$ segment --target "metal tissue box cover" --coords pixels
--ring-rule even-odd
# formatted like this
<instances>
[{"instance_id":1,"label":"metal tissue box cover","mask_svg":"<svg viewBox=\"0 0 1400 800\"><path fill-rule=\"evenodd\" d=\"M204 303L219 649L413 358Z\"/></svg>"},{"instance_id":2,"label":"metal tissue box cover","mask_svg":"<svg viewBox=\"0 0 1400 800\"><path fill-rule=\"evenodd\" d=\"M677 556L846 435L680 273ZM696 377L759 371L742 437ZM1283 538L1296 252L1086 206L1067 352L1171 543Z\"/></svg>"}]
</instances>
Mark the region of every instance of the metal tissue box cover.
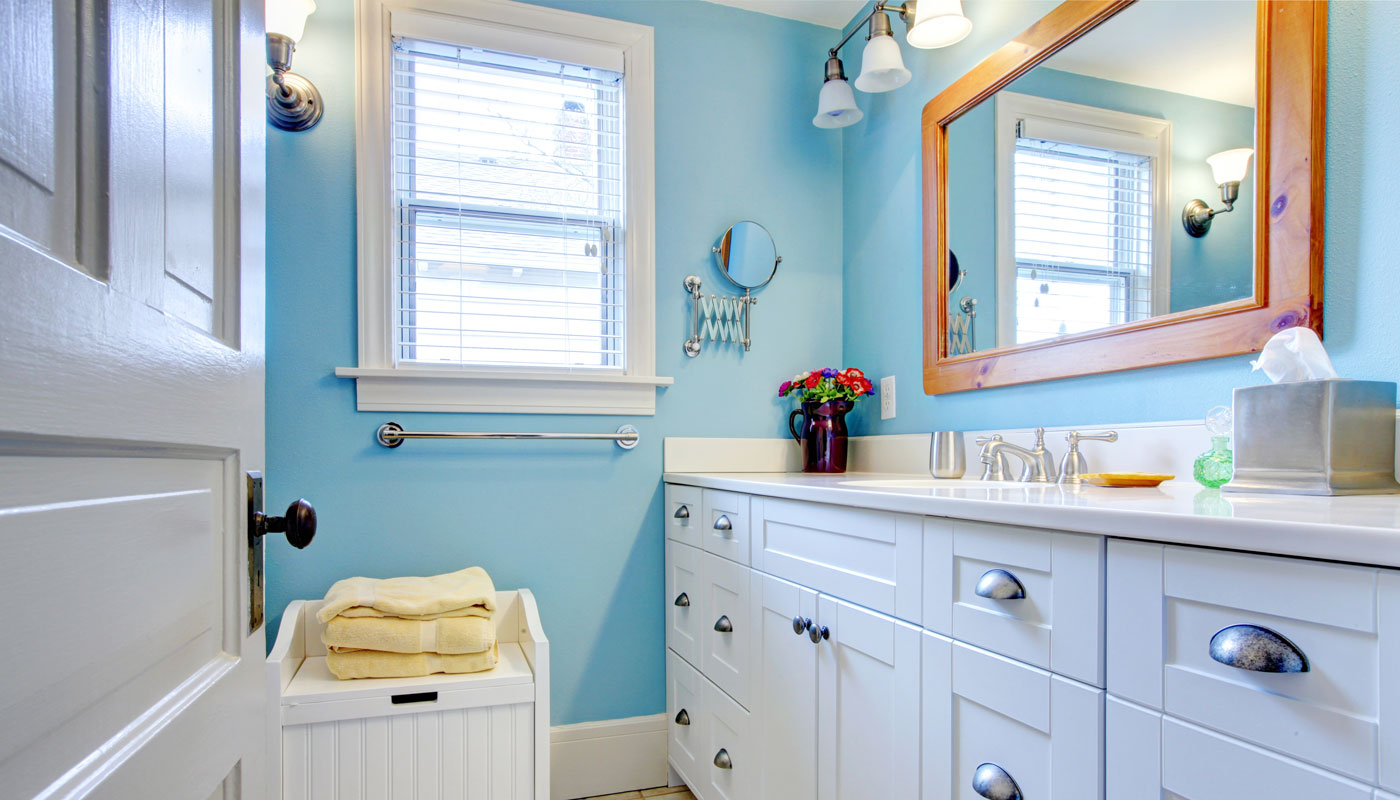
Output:
<instances>
[{"instance_id":1,"label":"metal tissue box cover","mask_svg":"<svg viewBox=\"0 0 1400 800\"><path fill-rule=\"evenodd\" d=\"M1395 477L1396 382L1325 379L1235 388L1234 397L1235 466L1233 478L1221 491L1327 495L1400 493Z\"/></svg>"}]
</instances>

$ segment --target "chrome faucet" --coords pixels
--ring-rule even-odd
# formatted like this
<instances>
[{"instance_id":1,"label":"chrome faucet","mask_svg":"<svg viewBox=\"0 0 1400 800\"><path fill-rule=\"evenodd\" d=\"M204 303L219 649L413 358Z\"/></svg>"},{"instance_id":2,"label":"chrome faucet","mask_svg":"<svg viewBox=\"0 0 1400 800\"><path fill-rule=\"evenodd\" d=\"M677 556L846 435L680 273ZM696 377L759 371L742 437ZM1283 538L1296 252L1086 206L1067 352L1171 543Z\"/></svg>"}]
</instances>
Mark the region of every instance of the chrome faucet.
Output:
<instances>
[{"instance_id":1,"label":"chrome faucet","mask_svg":"<svg viewBox=\"0 0 1400 800\"><path fill-rule=\"evenodd\" d=\"M982 445L981 459L985 467L982 480L1007 480L1006 475L1008 468L1007 454L1013 454L1019 457L1025 464L1019 480L1024 482L1047 483L1054 482L1057 474L1053 458L1044 445L1044 428L1037 428L1035 446L1029 449L1004 441L999 434L988 437L978 437L977 442Z\"/></svg>"},{"instance_id":2,"label":"chrome faucet","mask_svg":"<svg viewBox=\"0 0 1400 800\"><path fill-rule=\"evenodd\" d=\"M1079 449L1079 443L1083 441L1094 441L1115 442L1118 434L1114 431L1109 431L1097 434L1082 434L1077 431L1071 431L1067 437L1068 449L1061 463L1061 475L1058 481L1063 484L1078 485L1083 483L1082 475L1088 472L1087 464Z\"/></svg>"}]
</instances>

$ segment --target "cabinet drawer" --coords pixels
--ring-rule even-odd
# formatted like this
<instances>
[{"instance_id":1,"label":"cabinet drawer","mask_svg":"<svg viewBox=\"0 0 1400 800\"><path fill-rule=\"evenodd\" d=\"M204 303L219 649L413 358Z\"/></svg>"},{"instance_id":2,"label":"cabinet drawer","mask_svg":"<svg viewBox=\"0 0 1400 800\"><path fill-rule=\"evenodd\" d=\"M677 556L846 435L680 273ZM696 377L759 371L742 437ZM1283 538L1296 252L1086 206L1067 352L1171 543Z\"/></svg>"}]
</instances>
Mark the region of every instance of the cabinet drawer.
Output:
<instances>
[{"instance_id":1,"label":"cabinet drawer","mask_svg":"<svg viewBox=\"0 0 1400 800\"><path fill-rule=\"evenodd\" d=\"M674 653L668 652L667 663L668 760L688 785L698 786L706 773L701 767L701 756L708 745L702 728L707 717L704 704L704 680L694 668Z\"/></svg>"},{"instance_id":2,"label":"cabinet drawer","mask_svg":"<svg viewBox=\"0 0 1400 800\"><path fill-rule=\"evenodd\" d=\"M1393 676L1400 614L1400 585L1393 571L1293 559L1114 540L1109 548L1109 689L1117 695L1168 714L1356 779L1394 789L1400 785L1400 751L1395 718L1400 709ZM1300 654L1307 668L1300 672L1259 671L1246 659L1265 650ZM1223 640L1235 633L1235 665L1221 646L1212 656L1212 639Z\"/></svg>"},{"instance_id":3,"label":"cabinet drawer","mask_svg":"<svg viewBox=\"0 0 1400 800\"><path fill-rule=\"evenodd\" d=\"M701 783L704 800L748 800L755 797L752 787L759 765L751 744L750 714L713 683L702 680L704 695L702 702L705 714L702 731L706 745L697 755L697 769L703 776Z\"/></svg>"},{"instance_id":4,"label":"cabinet drawer","mask_svg":"<svg viewBox=\"0 0 1400 800\"><path fill-rule=\"evenodd\" d=\"M750 534L750 499L747 495L706 489L703 493L703 515L699 532L704 550L744 565L749 564Z\"/></svg>"},{"instance_id":5,"label":"cabinet drawer","mask_svg":"<svg viewBox=\"0 0 1400 800\"><path fill-rule=\"evenodd\" d=\"M666 486L666 501L665 522L667 538L698 548L702 547L701 529L703 513L702 500L702 490L697 487L670 484Z\"/></svg>"},{"instance_id":6,"label":"cabinet drawer","mask_svg":"<svg viewBox=\"0 0 1400 800\"><path fill-rule=\"evenodd\" d=\"M702 556L703 600L703 616L700 623L702 642L700 671L747 709L749 703L750 659L753 636L751 597L752 572L749 568L705 552Z\"/></svg>"},{"instance_id":7,"label":"cabinet drawer","mask_svg":"<svg viewBox=\"0 0 1400 800\"><path fill-rule=\"evenodd\" d=\"M1277 800L1372 800L1372 788L1277 754L1110 696L1106 707L1106 791L1110 800L1161 800L1164 796L1186 800L1238 800L1242 798L1267 798Z\"/></svg>"},{"instance_id":8,"label":"cabinet drawer","mask_svg":"<svg viewBox=\"0 0 1400 800\"><path fill-rule=\"evenodd\" d=\"M752 502L755 522L753 554L754 568L871 609L916 623L920 621L920 556L922 548L922 518L912 516L819 504L755 497Z\"/></svg>"},{"instance_id":9,"label":"cabinet drawer","mask_svg":"<svg viewBox=\"0 0 1400 800\"><path fill-rule=\"evenodd\" d=\"M675 541L666 541L666 591L665 595L667 626L666 642L668 647L692 665L699 664L701 655L701 628L705 615L703 604L705 593L702 575L702 550Z\"/></svg>"},{"instance_id":10,"label":"cabinet drawer","mask_svg":"<svg viewBox=\"0 0 1400 800\"><path fill-rule=\"evenodd\" d=\"M1098 536L930 518L925 525L924 627L949 636L1097 686L1103 686L1103 588L1104 538Z\"/></svg>"},{"instance_id":11,"label":"cabinet drawer","mask_svg":"<svg viewBox=\"0 0 1400 800\"><path fill-rule=\"evenodd\" d=\"M1003 773L1018 785L1022 798L1070 798L1077 800L1102 799L1104 691L926 631L923 635L923 800L948 800L978 797L972 786L978 773Z\"/></svg>"}]
</instances>

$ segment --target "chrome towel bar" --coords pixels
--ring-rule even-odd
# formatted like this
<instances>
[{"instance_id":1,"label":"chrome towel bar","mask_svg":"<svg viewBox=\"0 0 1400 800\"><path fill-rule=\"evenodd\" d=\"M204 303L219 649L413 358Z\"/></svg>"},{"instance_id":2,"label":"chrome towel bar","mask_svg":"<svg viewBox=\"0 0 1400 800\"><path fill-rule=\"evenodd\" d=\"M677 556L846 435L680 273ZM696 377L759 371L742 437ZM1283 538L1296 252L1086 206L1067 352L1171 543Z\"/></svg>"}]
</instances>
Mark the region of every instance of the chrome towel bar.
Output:
<instances>
[{"instance_id":1,"label":"chrome towel bar","mask_svg":"<svg viewBox=\"0 0 1400 800\"><path fill-rule=\"evenodd\" d=\"M601 440L612 441L620 448L627 450L635 448L639 442L639 432L631 425L624 425L618 428L615 433L547 433L525 432L462 432L406 431L396 422L386 422L377 429L376 441L383 446L391 448L397 447L408 439L525 439L548 440Z\"/></svg>"}]
</instances>

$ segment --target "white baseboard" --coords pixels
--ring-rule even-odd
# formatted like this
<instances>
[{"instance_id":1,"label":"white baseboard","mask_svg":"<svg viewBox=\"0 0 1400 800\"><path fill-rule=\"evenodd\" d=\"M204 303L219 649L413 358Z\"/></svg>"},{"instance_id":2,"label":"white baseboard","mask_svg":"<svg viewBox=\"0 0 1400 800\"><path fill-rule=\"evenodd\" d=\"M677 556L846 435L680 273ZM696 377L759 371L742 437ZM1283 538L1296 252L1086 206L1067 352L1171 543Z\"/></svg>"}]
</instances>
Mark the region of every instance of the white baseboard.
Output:
<instances>
[{"instance_id":1,"label":"white baseboard","mask_svg":"<svg viewBox=\"0 0 1400 800\"><path fill-rule=\"evenodd\" d=\"M666 785L668 781L666 714L654 715L552 727L550 732L551 784L551 800L565 800L638 790Z\"/></svg>"}]
</instances>

